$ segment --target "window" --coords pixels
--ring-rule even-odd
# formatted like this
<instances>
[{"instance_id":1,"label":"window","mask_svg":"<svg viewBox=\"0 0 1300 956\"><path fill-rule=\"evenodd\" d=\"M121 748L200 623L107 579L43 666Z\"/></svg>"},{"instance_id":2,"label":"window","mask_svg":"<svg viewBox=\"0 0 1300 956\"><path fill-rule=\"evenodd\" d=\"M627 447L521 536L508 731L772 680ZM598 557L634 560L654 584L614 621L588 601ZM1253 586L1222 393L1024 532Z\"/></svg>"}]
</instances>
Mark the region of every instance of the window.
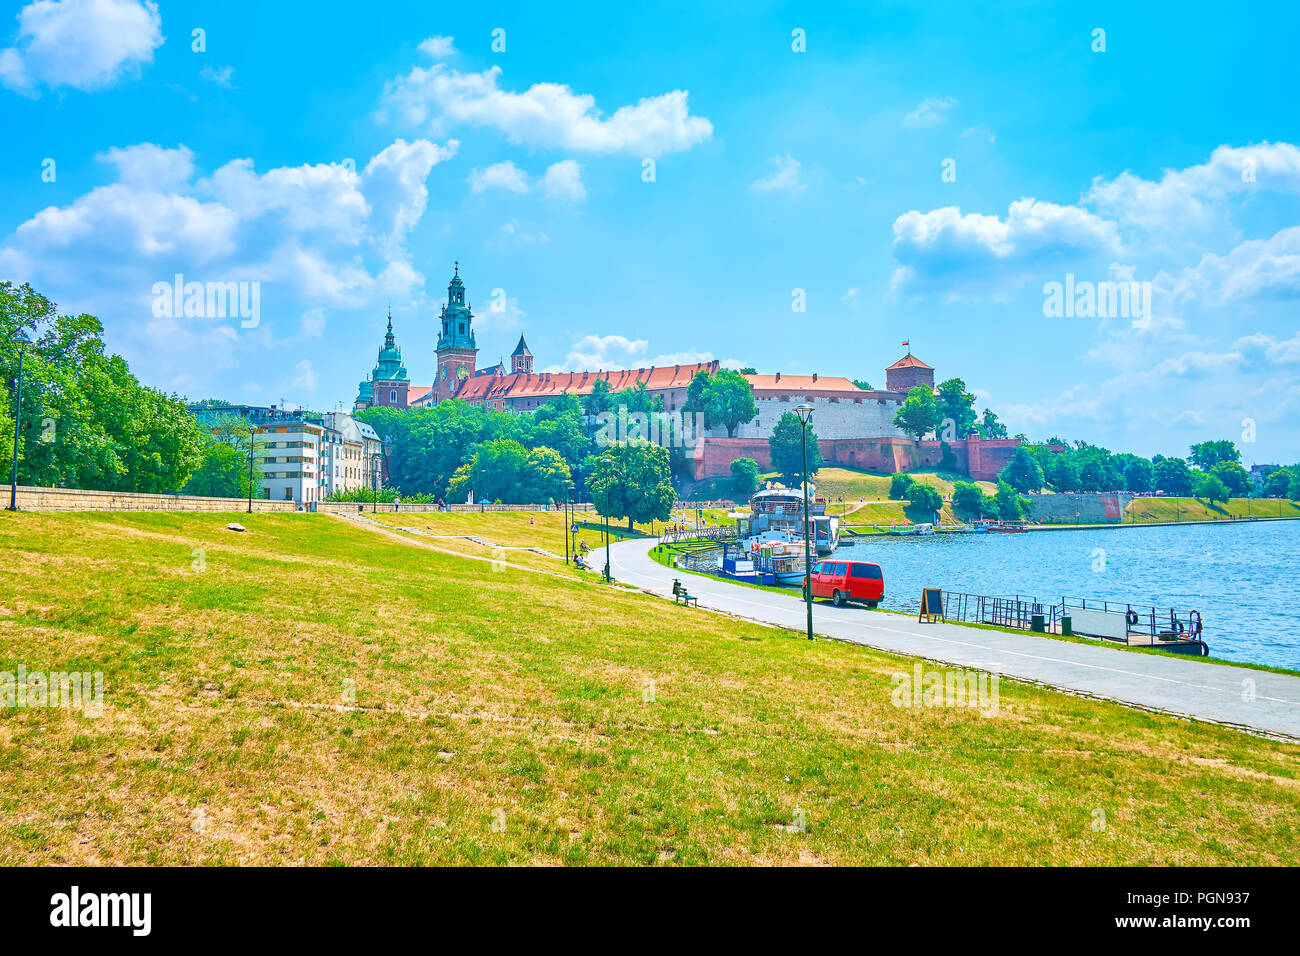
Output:
<instances>
[{"instance_id":1,"label":"window","mask_svg":"<svg viewBox=\"0 0 1300 956\"><path fill-rule=\"evenodd\" d=\"M286 488L284 496L285 500L293 500L292 488Z\"/></svg>"},{"instance_id":2,"label":"window","mask_svg":"<svg viewBox=\"0 0 1300 956\"><path fill-rule=\"evenodd\" d=\"M394 403L397 401L397 390L393 388L390 392L390 401Z\"/></svg>"},{"instance_id":3,"label":"window","mask_svg":"<svg viewBox=\"0 0 1300 956\"><path fill-rule=\"evenodd\" d=\"M824 564L819 561L812 569L811 573L819 575L823 573Z\"/></svg>"},{"instance_id":4,"label":"window","mask_svg":"<svg viewBox=\"0 0 1300 956\"><path fill-rule=\"evenodd\" d=\"M851 567L851 577L870 580L882 580L883 578L881 570L878 565L854 563Z\"/></svg>"},{"instance_id":5,"label":"window","mask_svg":"<svg viewBox=\"0 0 1300 956\"><path fill-rule=\"evenodd\" d=\"M834 575L838 577L846 574L847 570L847 563L837 563L835 566Z\"/></svg>"}]
</instances>

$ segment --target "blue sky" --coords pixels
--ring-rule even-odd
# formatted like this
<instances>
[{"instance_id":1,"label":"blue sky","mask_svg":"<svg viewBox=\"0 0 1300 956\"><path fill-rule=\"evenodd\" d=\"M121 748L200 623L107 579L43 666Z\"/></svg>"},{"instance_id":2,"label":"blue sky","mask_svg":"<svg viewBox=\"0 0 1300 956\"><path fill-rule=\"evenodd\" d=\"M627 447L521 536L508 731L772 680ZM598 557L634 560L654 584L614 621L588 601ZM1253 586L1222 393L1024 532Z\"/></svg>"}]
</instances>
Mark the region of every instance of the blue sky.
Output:
<instances>
[{"instance_id":1,"label":"blue sky","mask_svg":"<svg viewBox=\"0 0 1300 956\"><path fill-rule=\"evenodd\" d=\"M93 311L144 382L194 397L348 407L381 342L388 303L413 382L432 382L438 306L456 258L477 314L481 366L508 355L522 330L541 368L623 367L715 358L761 370L882 379L905 337L941 378L959 376L1017 432L1088 439L1118 450L1183 454L1195 439L1237 439L1247 463L1300 460L1300 158L1293 43L1300 20L1295 4L1258 4L1239 14L1209 4L1037 3L690 4L643 7L431 4L141 3L136 0L44 0L8 6L0 25L0 102L10 145L0 153L0 276L30 281L68 310ZM259 281L260 324L154 315L152 286L180 272L190 281ZM1120 277L1153 284L1150 319L1045 317L1043 285L1070 275L1092 283ZM807 311L792 312L795 290L804 290ZM803 30L806 52L792 51L793 30Z\"/></svg>"}]
</instances>

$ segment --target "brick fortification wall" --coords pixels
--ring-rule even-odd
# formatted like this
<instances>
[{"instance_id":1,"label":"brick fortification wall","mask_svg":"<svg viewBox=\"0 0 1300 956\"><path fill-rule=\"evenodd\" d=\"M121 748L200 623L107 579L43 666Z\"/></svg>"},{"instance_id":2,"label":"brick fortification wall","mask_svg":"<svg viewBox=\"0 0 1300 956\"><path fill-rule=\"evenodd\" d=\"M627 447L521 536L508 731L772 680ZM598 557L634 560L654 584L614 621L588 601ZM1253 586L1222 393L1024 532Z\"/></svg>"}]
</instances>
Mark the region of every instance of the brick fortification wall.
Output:
<instances>
[{"instance_id":1,"label":"brick fortification wall","mask_svg":"<svg viewBox=\"0 0 1300 956\"><path fill-rule=\"evenodd\" d=\"M904 438L885 437L862 439L818 438L818 445L826 465L842 466L889 474L904 471L938 466L942 458L942 443L936 440L916 441ZM770 449L767 438L705 438L698 445L690 461L693 479L730 475L730 463L737 458L753 458L765 471L771 468ZM975 480L994 481L1021 442L1015 439L983 440L974 437L949 442L958 470L967 473Z\"/></svg>"},{"instance_id":2,"label":"brick fortification wall","mask_svg":"<svg viewBox=\"0 0 1300 956\"><path fill-rule=\"evenodd\" d=\"M1030 501L1030 517L1036 521L1052 524L1092 524L1121 523L1127 506L1134 496L1128 493L1101 494L1077 493L1062 494L1033 494L1024 496Z\"/></svg>"}]
</instances>

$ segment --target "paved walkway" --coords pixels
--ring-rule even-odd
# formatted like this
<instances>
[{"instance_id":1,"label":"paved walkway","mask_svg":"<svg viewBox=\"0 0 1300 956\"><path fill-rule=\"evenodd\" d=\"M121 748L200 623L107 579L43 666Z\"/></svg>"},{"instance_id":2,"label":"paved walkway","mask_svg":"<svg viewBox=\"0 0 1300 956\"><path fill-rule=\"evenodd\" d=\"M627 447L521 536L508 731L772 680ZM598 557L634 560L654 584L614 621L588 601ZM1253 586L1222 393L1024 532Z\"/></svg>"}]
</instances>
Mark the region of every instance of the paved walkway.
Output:
<instances>
[{"instance_id":1,"label":"paved walkway","mask_svg":"<svg viewBox=\"0 0 1300 956\"><path fill-rule=\"evenodd\" d=\"M1117 649L943 623L923 624L904 616L814 602L814 633L886 650L1013 677L1186 716L1245 727L1270 734L1300 739L1300 677L1219 665L1170 655L1136 654ZM803 632L806 627L806 609L796 593L789 596L666 568L650 559L651 538L613 544L610 550L611 576L639 588L671 597L673 579L679 577L703 606ZM602 548L591 552L592 566L604 567Z\"/></svg>"}]
</instances>

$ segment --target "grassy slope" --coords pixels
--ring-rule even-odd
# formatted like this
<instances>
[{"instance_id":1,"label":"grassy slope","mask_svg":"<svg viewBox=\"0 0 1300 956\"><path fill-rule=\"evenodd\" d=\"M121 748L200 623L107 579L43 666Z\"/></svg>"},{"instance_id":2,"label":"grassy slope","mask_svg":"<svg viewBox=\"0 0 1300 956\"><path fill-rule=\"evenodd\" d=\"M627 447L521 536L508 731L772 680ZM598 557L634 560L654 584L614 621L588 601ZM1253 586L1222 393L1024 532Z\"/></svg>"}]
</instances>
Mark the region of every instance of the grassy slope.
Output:
<instances>
[{"instance_id":1,"label":"grassy slope","mask_svg":"<svg viewBox=\"0 0 1300 956\"><path fill-rule=\"evenodd\" d=\"M478 862L1287 863L1300 858L1300 749L1231 731L1003 682L996 717L964 709L891 707L891 673L911 670L911 661L837 642L806 643L794 635L627 592L416 548L324 515L241 515L249 535L227 532L223 515L0 514L0 668L104 670L107 708L99 720L57 710L0 710L0 859L17 863ZM522 531L489 514L475 532L494 541ZM808 833L787 830L798 807L807 814ZM343 701L344 680L356 681L356 705ZM205 549L206 571L191 569L197 547ZM1092 830L1097 808L1107 815L1104 833ZM497 808L504 810L505 832L491 826Z\"/></svg>"},{"instance_id":2,"label":"grassy slope","mask_svg":"<svg viewBox=\"0 0 1300 956\"><path fill-rule=\"evenodd\" d=\"M1138 498L1131 501L1126 510L1126 520L1149 521L1200 521L1233 517L1300 517L1300 504L1285 500L1233 498L1226 503L1212 503L1196 498Z\"/></svg>"}]
</instances>

